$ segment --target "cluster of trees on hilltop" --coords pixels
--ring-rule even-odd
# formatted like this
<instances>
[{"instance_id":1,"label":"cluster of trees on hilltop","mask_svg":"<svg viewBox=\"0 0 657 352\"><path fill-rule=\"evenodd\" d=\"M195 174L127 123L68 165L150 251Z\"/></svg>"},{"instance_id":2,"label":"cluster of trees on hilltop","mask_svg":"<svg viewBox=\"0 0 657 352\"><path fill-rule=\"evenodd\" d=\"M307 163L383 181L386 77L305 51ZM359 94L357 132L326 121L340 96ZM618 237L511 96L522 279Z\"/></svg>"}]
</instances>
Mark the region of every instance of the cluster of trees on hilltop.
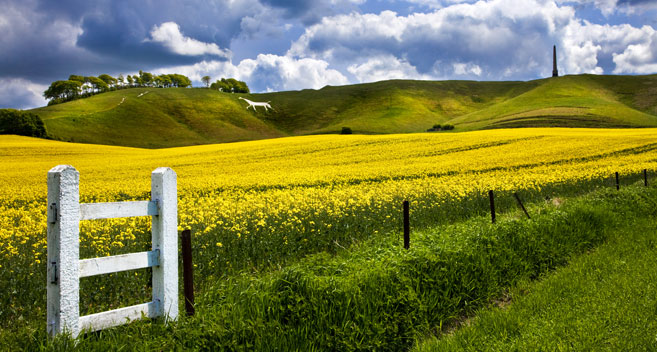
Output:
<instances>
[{"instance_id":1,"label":"cluster of trees on hilltop","mask_svg":"<svg viewBox=\"0 0 657 352\"><path fill-rule=\"evenodd\" d=\"M70 75L68 80L53 81L44 93L44 97L49 100L48 105L56 104L90 96L107 91L137 87L151 87L162 88L175 87L186 88L192 85L191 81L187 76L179 74L165 74L157 75L139 70L139 74L123 76L122 74L115 78L107 74L102 74L97 77L91 76ZM240 93L250 93L249 88L245 82L237 80L233 78L222 78L218 80L210 85L210 76L205 76L201 79L207 87L225 92Z\"/></svg>"},{"instance_id":2,"label":"cluster of trees on hilltop","mask_svg":"<svg viewBox=\"0 0 657 352\"><path fill-rule=\"evenodd\" d=\"M121 74L116 78L106 74L102 74L97 77L91 76L70 75L68 80L63 80L52 82L48 89L44 93L44 97L49 100L48 105L51 105L90 96L96 94L113 90L137 87L156 87L160 88L175 87L179 87L183 88L191 86L191 80L186 76L179 74L170 74L154 75L148 72L144 72L140 70L138 75L129 75L125 77Z\"/></svg>"},{"instance_id":3,"label":"cluster of trees on hilltop","mask_svg":"<svg viewBox=\"0 0 657 352\"><path fill-rule=\"evenodd\" d=\"M226 78L222 78L218 80L210 85L210 88L213 89L219 90L223 92L242 93L250 93L250 90L245 82L237 80L233 78L224 79ZM202 78L206 85L210 82L210 76L206 76Z\"/></svg>"}]
</instances>

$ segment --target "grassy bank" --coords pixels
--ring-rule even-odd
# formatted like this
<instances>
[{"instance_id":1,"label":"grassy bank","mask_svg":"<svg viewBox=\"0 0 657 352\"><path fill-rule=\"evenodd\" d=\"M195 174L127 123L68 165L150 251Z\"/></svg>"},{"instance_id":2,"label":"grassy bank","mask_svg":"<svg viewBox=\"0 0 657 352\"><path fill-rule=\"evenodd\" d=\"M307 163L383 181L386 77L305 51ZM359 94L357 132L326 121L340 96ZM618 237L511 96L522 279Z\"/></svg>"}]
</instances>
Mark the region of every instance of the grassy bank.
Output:
<instances>
[{"instance_id":1,"label":"grassy bank","mask_svg":"<svg viewBox=\"0 0 657 352\"><path fill-rule=\"evenodd\" d=\"M476 217L462 222L413 233L411 250L403 250L397 234L380 235L336 255L316 254L283 269L263 274L246 274L206 283L199 291L197 315L166 326L160 323L140 322L108 331L84 336L75 347L81 350L96 349L137 349L154 350L179 348L207 350L398 350L411 347L414 341L437 328L449 326L501 296L505 289L535 278L568 262L573 256L593 248L619 233L634 231L636 222L654 215L657 188L632 186L620 190L602 189L582 197L531 205L532 220L527 220L514 213L501 217L497 224L491 225L487 217ZM17 331L6 330L0 333L1 348L32 349L41 348L60 349L73 347L72 342L63 338L48 344L42 322L34 322Z\"/></svg>"},{"instance_id":2,"label":"grassy bank","mask_svg":"<svg viewBox=\"0 0 657 352\"><path fill-rule=\"evenodd\" d=\"M657 272L654 267L657 250L657 226L652 218L630 219L631 226L619 229L610 237L609 241L592 252L575 259L567 266L545 277L538 282L525 282L513 288L507 296L508 302L500 302L499 307L483 309L476 314L475 318L463 322L466 326L450 334L431 338L420 343L414 351L537 351L557 350L564 351L640 351L657 350L657 284Z\"/></svg>"}]
</instances>

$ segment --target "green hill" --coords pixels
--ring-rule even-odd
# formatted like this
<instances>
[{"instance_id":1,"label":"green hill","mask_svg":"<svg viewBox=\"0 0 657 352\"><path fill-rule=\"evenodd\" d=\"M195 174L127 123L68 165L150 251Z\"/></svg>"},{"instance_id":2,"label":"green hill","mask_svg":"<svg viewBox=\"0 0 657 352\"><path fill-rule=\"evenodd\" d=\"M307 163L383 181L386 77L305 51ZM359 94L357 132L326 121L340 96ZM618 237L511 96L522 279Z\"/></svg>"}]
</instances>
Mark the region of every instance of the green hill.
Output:
<instances>
[{"instance_id":1,"label":"green hill","mask_svg":"<svg viewBox=\"0 0 657 352\"><path fill-rule=\"evenodd\" d=\"M287 131L296 134L339 132L342 126L348 126L358 133L396 133L424 131L437 123L443 123L455 117L474 112L498 104L527 91L536 85L531 82L485 82L463 81L422 81L394 80L373 83L334 87L326 87L319 90L305 90L294 92L287 92L260 94L257 99L272 102L278 111L270 119Z\"/></svg>"},{"instance_id":2,"label":"green hill","mask_svg":"<svg viewBox=\"0 0 657 352\"><path fill-rule=\"evenodd\" d=\"M32 110L43 119L49 135L56 139L75 142L156 148L248 140L278 137L288 135L251 112L245 110L234 96L206 89L169 88L165 89L149 88L136 88L109 92L78 100Z\"/></svg>"},{"instance_id":3,"label":"green hill","mask_svg":"<svg viewBox=\"0 0 657 352\"><path fill-rule=\"evenodd\" d=\"M578 75L521 82L427 81L395 80L336 87L327 86L319 90L307 90L245 95L232 94L206 89L166 88L135 88L104 93L88 98L32 110L42 117L52 138L69 141L154 148L260 139L303 134L336 133L345 125L357 133L404 133L425 131L436 123L456 125L456 131L493 128L554 126L569 127L657 127L657 75L643 76L610 76ZM246 109L246 103L238 99L239 95L254 101L270 101L274 110L266 112L260 106L256 112Z\"/></svg>"},{"instance_id":4,"label":"green hill","mask_svg":"<svg viewBox=\"0 0 657 352\"><path fill-rule=\"evenodd\" d=\"M507 127L533 127L554 126L577 127L634 127L655 126L657 122L657 76L608 76L580 75L533 81L540 84L524 93L500 103L477 111L454 118L449 122L465 129L498 128Z\"/></svg>"}]
</instances>

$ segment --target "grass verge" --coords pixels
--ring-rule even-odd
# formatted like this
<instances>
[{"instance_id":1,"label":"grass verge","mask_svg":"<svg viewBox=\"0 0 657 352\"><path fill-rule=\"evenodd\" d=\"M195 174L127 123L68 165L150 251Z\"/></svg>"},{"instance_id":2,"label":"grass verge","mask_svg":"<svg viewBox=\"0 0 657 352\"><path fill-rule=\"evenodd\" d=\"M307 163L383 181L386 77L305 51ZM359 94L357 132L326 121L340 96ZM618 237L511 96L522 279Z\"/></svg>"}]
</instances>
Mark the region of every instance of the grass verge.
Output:
<instances>
[{"instance_id":1,"label":"grass verge","mask_svg":"<svg viewBox=\"0 0 657 352\"><path fill-rule=\"evenodd\" d=\"M483 309L467 326L447 336L430 338L416 346L415 351L544 351L548 350L601 351L638 351L657 350L657 284L657 272L654 267L654 259L657 252L657 226L652 219L630 219L631 226L625 226L610 237L609 241L591 253L574 259L568 266L548 275L540 282L525 282L512 289L509 296L512 303L505 307Z\"/></svg>"}]
</instances>

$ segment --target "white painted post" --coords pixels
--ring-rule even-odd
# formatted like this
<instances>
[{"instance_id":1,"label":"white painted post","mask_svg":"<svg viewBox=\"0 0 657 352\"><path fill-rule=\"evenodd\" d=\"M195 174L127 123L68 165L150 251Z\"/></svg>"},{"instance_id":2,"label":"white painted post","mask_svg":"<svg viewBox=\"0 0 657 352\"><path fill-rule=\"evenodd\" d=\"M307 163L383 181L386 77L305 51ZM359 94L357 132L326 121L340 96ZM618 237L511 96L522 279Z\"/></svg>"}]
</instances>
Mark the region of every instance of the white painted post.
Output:
<instances>
[{"instance_id":1,"label":"white painted post","mask_svg":"<svg viewBox=\"0 0 657 352\"><path fill-rule=\"evenodd\" d=\"M178 260L177 255L178 251L177 220L177 179L176 174L171 168L160 167L153 171L151 177L151 200L158 202L158 215L152 216L152 247L154 251L159 249L160 257L160 265L152 268L153 284L153 302L158 303L158 309L167 319L176 320L178 316Z\"/></svg>"},{"instance_id":2,"label":"white painted post","mask_svg":"<svg viewBox=\"0 0 657 352\"><path fill-rule=\"evenodd\" d=\"M48 198L47 255L48 259L47 276L47 331L52 336L65 332L71 333L75 337L79 332L79 189L79 172L73 167L69 165L60 165L51 169L48 173Z\"/></svg>"}]
</instances>

